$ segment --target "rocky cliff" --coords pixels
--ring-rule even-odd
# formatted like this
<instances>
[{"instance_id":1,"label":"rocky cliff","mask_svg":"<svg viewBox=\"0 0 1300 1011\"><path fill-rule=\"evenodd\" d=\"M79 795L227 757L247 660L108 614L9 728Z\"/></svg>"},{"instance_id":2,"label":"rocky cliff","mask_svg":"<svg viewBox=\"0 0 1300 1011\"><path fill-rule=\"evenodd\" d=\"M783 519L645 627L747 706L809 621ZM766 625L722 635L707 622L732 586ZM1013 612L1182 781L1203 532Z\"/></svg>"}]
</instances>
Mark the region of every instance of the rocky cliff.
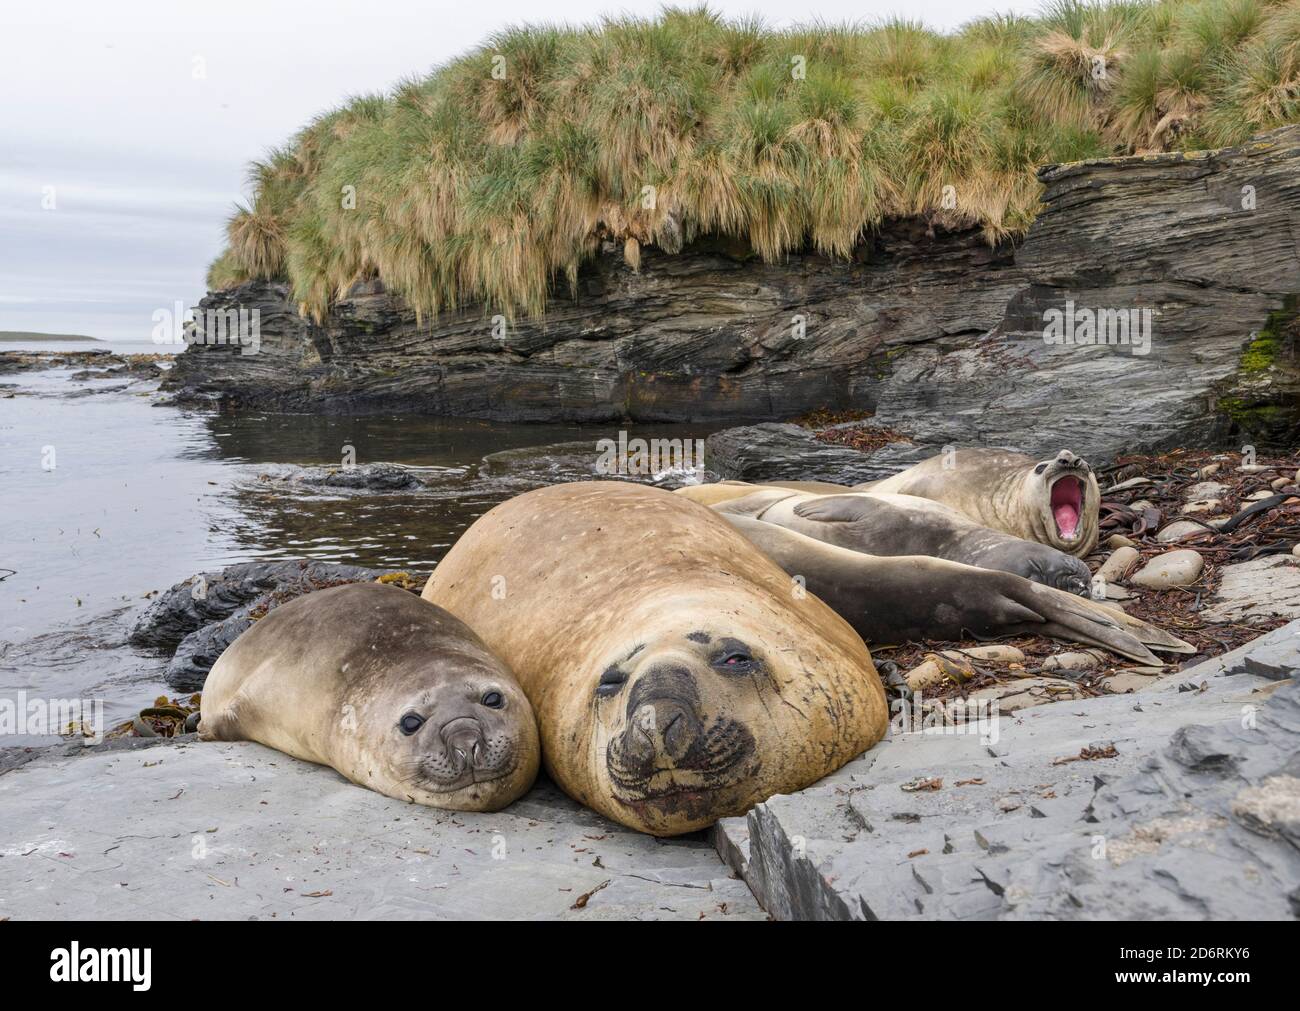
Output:
<instances>
[{"instance_id":1,"label":"rocky cliff","mask_svg":"<svg viewBox=\"0 0 1300 1011\"><path fill-rule=\"evenodd\" d=\"M299 317L283 286L256 282L210 295L199 304L195 340L166 381L182 402L265 409L349 413L407 411L522 421L781 419L818 407L866 409L922 446L1001 444L1036 452L1067 444L1091 456L1213 441L1286 442L1300 424L1300 371L1295 352L1300 281L1300 127L1287 127L1238 148L1206 153L1114 159L1043 168L1045 209L1022 244L988 247L975 232L949 233L917 221L891 221L846 263L807 254L769 265L729 240L700 241L674 256L647 248L635 273L609 248L580 272L575 292L557 290L544 319L503 320L478 306L423 322L374 282L356 286L319 326ZM257 309L260 332L256 348L210 343L213 313Z\"/></svg>"}]
</instances>

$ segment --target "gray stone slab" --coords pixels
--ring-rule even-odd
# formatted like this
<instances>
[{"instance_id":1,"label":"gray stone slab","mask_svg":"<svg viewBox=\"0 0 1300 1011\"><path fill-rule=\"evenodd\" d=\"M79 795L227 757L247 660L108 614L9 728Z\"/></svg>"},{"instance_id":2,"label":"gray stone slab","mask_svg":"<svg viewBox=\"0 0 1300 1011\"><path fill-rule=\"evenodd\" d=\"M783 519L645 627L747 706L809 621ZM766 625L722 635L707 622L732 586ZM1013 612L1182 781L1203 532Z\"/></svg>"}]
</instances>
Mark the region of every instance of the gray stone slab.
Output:
<instances>
[{"instance_id":1,"label":"gray stone slab","mask_svg":"<svg viewBox=\"0 0 1300 1011\"><path fill-rule=\"evenodd\" d=\"M1300 622L1294 622L1216 660L1152 680L1149 687L1134 694L1064 702L999 716L994 736L895 733L865 755L800 794L773 797L741 819L720 822L716 832L719 851L745 846L744 876L763 906L777 919L943 918L1162 919L1288 919L1300 914L1300 823L1300 684L1286 675L1300 666ZM918 782L942 779L939 789L917 789Z\"/></svg>"},{"instance_id":2,"label":"gray stone slab","mask_svg":"<svg viewBox=\"0 0 1300 1011\"><path fill-rule=\"evenodd\" d=\"M191 742L125 749L54 749L0 774L0 918L331 919L417 918L428 919L746 919L765 918L749 891L702 836L662 841L619 827L570 801L547 782L505 811L492 814L445 812L398 802L349 783L332 771L250 743L219 744Z\"/></svg>"}]
</instances>

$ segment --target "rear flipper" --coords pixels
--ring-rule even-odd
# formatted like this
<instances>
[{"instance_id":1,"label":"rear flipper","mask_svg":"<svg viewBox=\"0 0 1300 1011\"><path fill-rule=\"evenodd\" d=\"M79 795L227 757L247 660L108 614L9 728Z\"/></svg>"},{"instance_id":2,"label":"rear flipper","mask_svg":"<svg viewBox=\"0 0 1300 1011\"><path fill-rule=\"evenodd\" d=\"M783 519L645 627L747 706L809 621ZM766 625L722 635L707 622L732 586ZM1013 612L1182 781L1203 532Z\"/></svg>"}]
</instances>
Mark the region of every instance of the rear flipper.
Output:
<instances>
[{"instance_id":1,"label":"rear flipper","mask_svg":"<svg viewBox=\"0 0 1300 1011\"><path fill-rule=\"evenodd\" d=\"M914 639L953 640L1015 634L1045 635L1067 641L1103 647L1127 658L1150 664L1160 664L1148 647L1179 652L1194 651L1188 644L1146 623L1084 599L1010 574L927 557L914 556L880 557L840 548L762 521L727 515L727 521L792 576L801 577L806 588L847 620L866 642L893 643Z\"/></svg>"},{"instance_id":2,"label":"rear flipper","mask_svg":"<svg viewBox=\"0 0 1300 1011\"><path fill-rule=\"evenodd\" d=\"M1151 624L1129 615L1121 610L1032 583L1034 592L1047 591L1043 596L1050 597L1050 603L1041 604L1040 610L1052 610L1062 614L1073 609L1074 619L1055 618L1067 628L1090 627L1088 623L1107 622L1136 639L1149 649L1182 654L1196 653L1196 648L1185 641ZM1049 631L1044 634L1056 635Z\"/></svg>"}]
</instances>

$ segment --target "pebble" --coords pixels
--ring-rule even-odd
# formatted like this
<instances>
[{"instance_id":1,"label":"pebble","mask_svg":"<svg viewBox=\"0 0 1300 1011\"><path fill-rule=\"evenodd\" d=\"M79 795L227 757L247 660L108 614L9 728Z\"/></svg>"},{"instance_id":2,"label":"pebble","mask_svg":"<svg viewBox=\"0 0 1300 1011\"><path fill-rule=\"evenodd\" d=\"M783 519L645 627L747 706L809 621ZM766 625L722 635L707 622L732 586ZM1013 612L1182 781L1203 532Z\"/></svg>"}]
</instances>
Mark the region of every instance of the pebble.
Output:
<instances>
[{"instance_id":1,"label":"pebble","mask_svg":"<svg viewBox=\"0 0 1300 1011\"><path fill-rule=\"evenodd\" d=\"M1082 651L1078 652L1066 652L1047 657L1042 664L1044 670L1086 670L1098 666L1100 662L1100 658L1092 652Z\"/></svg>"},{"instance_id":2,"label":"pebble","mask_svg":"<svg viewBox=\"0 0 1300 1011\"><path fill-rule=\"evenodd\" d=\"M1218 473L1221 468L1222 464L1218 462L1213 462L1199 469L1198 476L1203 479L1209 478Z\"/></svg>"},{"instance_id":3,"label":"pebble","mask_svg":"<svg viewBox=\"0 0 1300 1011\"><path fill-rule=\"evenodd\" d=\"M1101 564L1096 573L1096 577L1109 582L1119 581L1129 572L1136 563L1139 557L1138 551L1133 547L1119 547Z\"/></svg>"},{"instance_id":4,"label":"pebble","mask_svg":"<svg viewBox=\"0 0 1300 1011\"><path fill-rule=\"evenodd\" d=\"M1191 585L1200 575L1204 566L1204 560L1197 551L1189 549L1180 549L1164 553L1151 560L1128 580L1131 584L1151 589L1166 589L1172 587Z\"/></svg>"},{"instance_id":5,"label":"pebble","mask_svg":"<svg viewBox=\"0 0 1300 1011\"><path fill-rule=\"evenodd\" d=\"M1216 498L1198 500L1189 502L1185 504L1182 511L1186 514L1190 514L1194 515L1206 512L1211 512L1221 508L1222 504L1221 500Z\"/></svg>"},{"instance_id":6,"label":"pebble","mask_svg":"<svg viewBox=\"0 0 1300 1011\"><path fill-rule=\"evenodd\" d=\"M1292 485L1295 483L1291 478L1283 477L1275 480L1271 483L1271 487L1275 492Z\"/></svg>"},{"instance_id":7,"label":"pebble","mask_svg":"<svg viewBox=\"0 0 1300 1011\"><path fill-rule=\"evenodd\" d=\"M1170 543L1199 532L1204 532L1204 528L1198 523L1191 521L1178 521L1168 525L1159 531L1155 539L1161 543Z\"/></svg>"},{"instance_id":8,"label":"pebble","mask_svg":"<svg viewBox=\"0 0 1300 1011\"><path fill-rule=\"evenodd\" d=\"M926 660L906 673L904 677L909 687L914 691L920 691L942 682L948 676L959 682L970 679L973 672L965 665L936 654L928 654Z\"/></svg>"},{"instance_id":9,"label":"pebble","mask_svg":"<svg viewBox=\"0 0 1300 1011\"><path fill-rule=\"evenodd\" d=\"M1270 490L1260 490L1244 497L1242 501L1260 501L1272 497L1274 493Z\"/></svg>"},{"instance_id":10,"label":"pebble","mask_svg":"<svg viewBox=\"0 0 1300 1011\"><path fill-rule=\"evenodd\" d=\"M1203 481L1189 487L1184 494L1184 499L1191 501L1197 500L1216 499L1229 491L1229 486L1223 483L1210 481Z\"/></svg>"},{"instance_id":11,"label":"pebble","mask_svg":"<svg viewBox=\"0 0 1300 1011\"><path fill-rule=\"evenodd\" d=\"M1151 479L1144 477L1134 477L1119 483L1107 489L1106 492L1108 494L1133 488L1152 484Z\"/></svg>"},{"instance_id":12,"label":"pebble","mask_svg":"<svg viewBox=\"0 0 1300 1011\"><path fill-rule=\"evenodd\" d=\"M1106 547L1116 549L1125 547L1134 548L1138 546L1136 542L1129 538L1121 534L1113 534L1104 542Z\"/></svg>"},{"instance_id":13,"label":"pebble","mask_svg":"<svg viewBox=\"0 0 1300 1011\"><path fill-rule=\"evenodd\" d=\"M1140 499L1131 503L1129 507L1133 512L1140 512L1149 509L1154 509L1155 505L1151 501L1144 499Z\"/></svg>"}]
</instances>

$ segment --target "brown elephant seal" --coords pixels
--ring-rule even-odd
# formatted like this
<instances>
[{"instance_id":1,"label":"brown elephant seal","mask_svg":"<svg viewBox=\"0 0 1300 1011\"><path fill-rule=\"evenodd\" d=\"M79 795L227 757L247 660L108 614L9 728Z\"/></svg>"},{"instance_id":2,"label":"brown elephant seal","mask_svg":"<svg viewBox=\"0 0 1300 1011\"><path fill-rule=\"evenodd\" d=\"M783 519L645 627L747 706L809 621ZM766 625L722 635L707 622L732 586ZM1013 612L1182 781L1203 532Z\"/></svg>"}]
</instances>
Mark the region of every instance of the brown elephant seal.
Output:
<instances>
[{"instance_id":1,"label":"brown elephant seal","mask_svg":"<svg viewBox=\"0 0 1300 1011\"><path fill-rule=\"evenodd\" d=\"M704 502L720 513L763 520L840 547L877 556L927 556L1010 573L1070 593L1087 596L1091 586L1091 572L1083 561L1056 548L979 525L947 505L914 496L840 490L837 494L802 493L781 487L736 485L723 486L689 486L676 493ZM700 492L707 487L716 489L707 495Z\"/></svg>"},{"instance_id":2,"label":"brown elephant seal","mask_svg":"<svg viewBox=\"0 0 1300 1011\"><path fill-rule=\"evenodd\" d=\"M277 608L243 634L221 655L209 674L202 693L200 737L206 740L252 740L310 762L328 765L353 782L397 799L447 809L489 811L504 807L530 788L539 766L539 742L530 703L509 669L458 618L402 589L375 584L354 584L313 592Z\"/></svg>"},{"instance_id":3,"label":"brown elephant seal","mask_svg":"<svg viewBox=\"0 0 1300 1011\"><path fill-rule=\"evenodd\" d=\"M538 715L545 768L568 795L618 822L657 836L694 831L774 795L804 788L863 752L885 734L888 716L883 688L863 641L841 617L803 589L714 513L668 491L617 482L585 482L543 488L511 499L482 516L460 538L431 575L423 595L473 625L491 649L515 670Z\"/></svg>"},{"instance_id":4,"label":"brown elephant seal","mask_svg":"<svg viewBox=\"0 0 1300 1011\"><path fill-rule=\"evenodd\" d=\"M1067 449L1048 459L1035 461L1032 457L1004 450L976 448L959 450L927 459L889 478L856 486L856 490L917 496L946 504L979 524L1082 557L1092 551L1098 539L1100 494L1096 479L1088 463Z\"/></svg>"},{"instance_id":5,"label":"brown elephant seal","mask_svg":"<svg viewBox=\"0 0 1300 1011\"><path fill-rule=\"evenodd\" d=\"M839 547L748 516L723 516L765 554L845 618L866 641L880 644L932 639L955 640L1018 634L1042 635L1102 647L1142 663L1160 663L1150 649L1184 653L1196 651L1189 644L1125 613L1010 574L927 557L878 557Z\"/></svg>"}]
</instances>

